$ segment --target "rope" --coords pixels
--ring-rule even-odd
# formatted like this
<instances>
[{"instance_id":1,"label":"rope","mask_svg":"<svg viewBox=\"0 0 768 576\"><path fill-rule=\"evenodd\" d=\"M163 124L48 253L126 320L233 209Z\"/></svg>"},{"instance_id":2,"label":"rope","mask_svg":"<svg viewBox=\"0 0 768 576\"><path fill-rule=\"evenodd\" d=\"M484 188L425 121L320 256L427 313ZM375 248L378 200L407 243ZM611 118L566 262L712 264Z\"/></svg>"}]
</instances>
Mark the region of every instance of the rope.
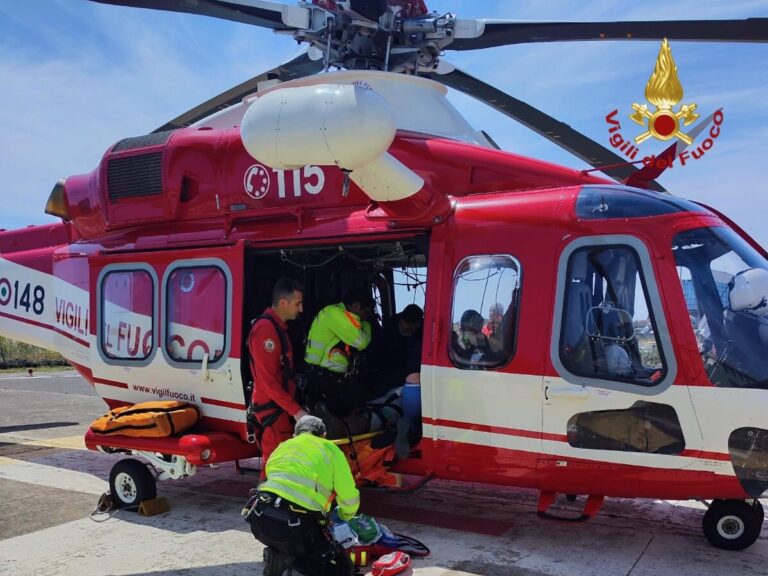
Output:
<instances>
[{"instance_id":1,"label":"rope","mask_svg":"<svg viewBox=\"0 0 768 576\"><path fill-rule=\"evenodd\" d=\"M122 511L136 511L140 508L138 505L134 505L120 508L116 508L110 492L106 492L101 495L97 504L93 511L89 514L89 518L95 522L104 522L115 516Z\"/></svg>"}]
</instances>

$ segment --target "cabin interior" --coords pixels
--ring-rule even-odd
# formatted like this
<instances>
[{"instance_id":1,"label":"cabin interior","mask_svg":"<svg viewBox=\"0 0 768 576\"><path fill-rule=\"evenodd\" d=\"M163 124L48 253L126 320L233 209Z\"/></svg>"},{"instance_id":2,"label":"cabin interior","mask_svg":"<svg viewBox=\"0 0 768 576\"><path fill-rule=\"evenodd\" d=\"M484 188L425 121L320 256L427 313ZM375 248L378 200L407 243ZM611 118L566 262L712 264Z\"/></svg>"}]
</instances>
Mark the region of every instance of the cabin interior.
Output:
<instances>
[{"instance_id":1,"label":"cabin interior","mask_svg":"<svg viewBox=\"0 0 768 576\"><path fill-rule=\"evenodd\" d=\"M304 287L304 313L296 320L288 323L297 371L303 371L304 340L314 318L323 307L340 302L347 291L353 289L369 290L376 303L376 322L372 322L373 336L371 344L364 355L363 380L367 373L371 378L383 359L376 357L376 339L383 323L412 302L424 307L426 292L427 261L429 236L421 235L402 239L355 243L334 241L319 245L271 247L249 246L245 253L243 345L241 370L243 381L247 385L251 379L248 362L247 339L252 323L271 303L272 287L279 276L287 276L299 281Z\"/></svg>"}]
</instances>

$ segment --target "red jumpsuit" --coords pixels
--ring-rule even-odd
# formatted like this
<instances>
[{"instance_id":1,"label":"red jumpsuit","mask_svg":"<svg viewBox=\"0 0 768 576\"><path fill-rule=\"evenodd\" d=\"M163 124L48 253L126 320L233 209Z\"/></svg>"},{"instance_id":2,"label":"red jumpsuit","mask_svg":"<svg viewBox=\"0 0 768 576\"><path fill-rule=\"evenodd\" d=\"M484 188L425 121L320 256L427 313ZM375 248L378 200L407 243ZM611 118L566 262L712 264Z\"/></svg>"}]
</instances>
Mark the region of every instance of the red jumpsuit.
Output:
<instances>
[{"instance_id":1,"label":"red jumpsuit","mask_svg":"<svg viewBox=\"0 0 768 576\"><path fill-rule=\"evenodd\" d=\"M292 437L293 429L291 417L301 409L300 405L294 400L295 382L292 378L286 384L283 375L281 340L273 324L268 319L261 319L254 323L248 338L248 345L250 356L250 368L254 383L251 403L255 406L273 402L282 409L274 423L264 429L261 440L262 456L262 479L265 478L266 463L269 456L282 441ZM264 313L270 315L285 332L285 339L288 345L287 355L292 373L293 369L293 355L287 332L287 326L277 315L272 308L267 308ZM275 409L269 409L255 414L260 422L273 413Z\"/></svg>"}]
</instances>

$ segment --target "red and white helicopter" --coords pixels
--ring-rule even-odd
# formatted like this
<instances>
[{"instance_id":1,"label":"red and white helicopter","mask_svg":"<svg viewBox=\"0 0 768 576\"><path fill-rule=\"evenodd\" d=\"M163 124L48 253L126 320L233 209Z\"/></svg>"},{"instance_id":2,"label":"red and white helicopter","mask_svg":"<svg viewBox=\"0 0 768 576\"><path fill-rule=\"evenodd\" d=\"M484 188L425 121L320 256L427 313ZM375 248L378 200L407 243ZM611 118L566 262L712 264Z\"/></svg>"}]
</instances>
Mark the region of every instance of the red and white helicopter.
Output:
<instances>
[{"instance_id":1,"label":"red and white helicopter","mask_svg":"<svg viewBox=\"0 0 768 576\"><path fill-rule=\"evenodd\" d=\"M704 500L711 503L704 517L704 533L716 547L745 548L758 538L764 514L758 499L768 488L768 253L717 210L664 193L655 167L640 168L562 123L440 59L443 53L521 43L607 39L768 41L768 20L542 23L462 19L429 11L422 0L318 0L291 5L263 0L97 0L105 3L200 14L263 26L291 36L309 46L299 56L196 107L147 135L127 138L110 147L93 173L68 177L53 188L46 210L63 222L0 233L0 333L62 353L111 407L155 399L179 399L196 403L203 416L197 429L180 437L143 439L86 434L88 448L137 454L159 469L159 479L181 478L206 465L258 456L258 446L247 442L244 344L250 321L268 305L274 279L287 274L304 282L306 318L353 286L369 286L386 316L397 311L396 283L426 288L421 380L422 439L396 471L540 489L539 513L546 515L557 494L588 494L582 519L595 514L606 496ZM604 173L582 172L500 151L484 133L475 131L445 98L446 86L474 96L554 142ZM504 334L494 355L465 354L459 345L474 310L481 318L501 303ZM145 466L130 458L114 465L110 488L123 502L155 495L155 479Z\"/></svg>"}]
</instances>

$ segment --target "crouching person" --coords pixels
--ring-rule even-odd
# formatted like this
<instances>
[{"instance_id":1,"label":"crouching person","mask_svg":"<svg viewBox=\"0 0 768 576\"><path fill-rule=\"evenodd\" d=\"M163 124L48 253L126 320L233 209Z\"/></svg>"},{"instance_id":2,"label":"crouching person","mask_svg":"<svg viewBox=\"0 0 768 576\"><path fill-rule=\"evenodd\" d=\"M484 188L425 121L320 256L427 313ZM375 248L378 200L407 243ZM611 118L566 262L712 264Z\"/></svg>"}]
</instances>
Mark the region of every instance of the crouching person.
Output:
<instances>
[{"instance_id":1,"label":"crouching person","mask_svg":"<svg viewBox=\"0 0 768 576\"><path fill-rule=\"evenodd\" d=\"M334 541L327 527L326 517L335 495L339 517L345 521L355 515L359 506L359 494L346 458L336 445L325 439L326 429L322 420L314 416L302 416L295 425L294 437L279 445L268 459L265 480L248 502L246 518L256 539L265 544L263 576L280 576L285 570L292 568L307 576L351 576L354 572L354 567L348 557Z\"/></svg>"}]
</instances>

